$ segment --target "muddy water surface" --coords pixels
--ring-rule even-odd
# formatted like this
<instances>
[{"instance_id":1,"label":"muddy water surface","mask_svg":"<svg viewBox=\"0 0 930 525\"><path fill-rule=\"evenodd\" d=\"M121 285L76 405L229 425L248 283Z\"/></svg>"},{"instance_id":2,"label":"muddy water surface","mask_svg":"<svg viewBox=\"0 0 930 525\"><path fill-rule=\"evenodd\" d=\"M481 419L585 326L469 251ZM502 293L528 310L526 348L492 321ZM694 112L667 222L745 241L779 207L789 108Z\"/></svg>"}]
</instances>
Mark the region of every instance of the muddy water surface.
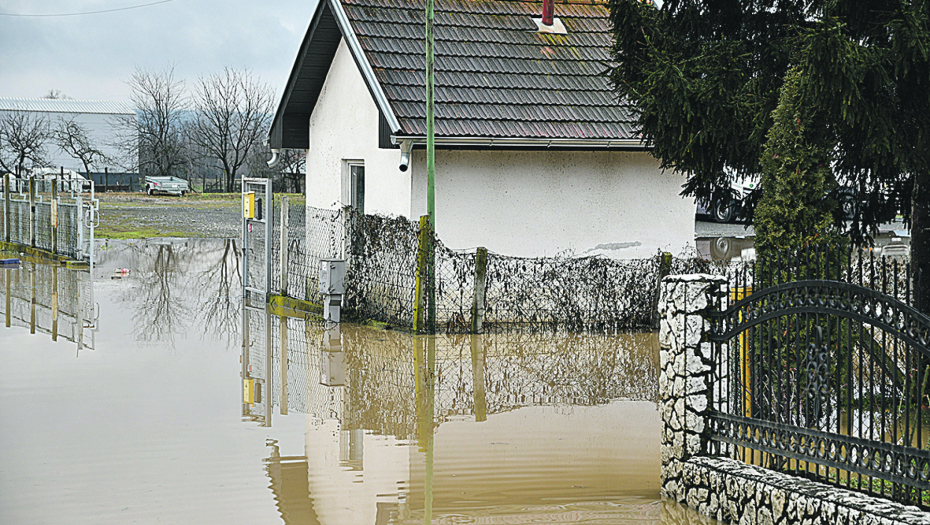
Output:
<instances>
[{"instance_id":1,"label":"muddy water surface","mask_svg":"<svg viewBox=\"0 0 930 525\"><path fill-rule=\"evenodd\" d=\"M0 523L282 523L300 524L483 523L599 523L686 524L703 522L685 508L659 500L659 422L656 407L657 341L652 333L611 337L538 334L421 337L345 324L334 330L300 317L281 317L249 308L243 320L236 241L176 239L110 245L101 251L94 275L26 262L18 269L0 269L0 323L0 370Z\"/></svg>"}]
</instances>

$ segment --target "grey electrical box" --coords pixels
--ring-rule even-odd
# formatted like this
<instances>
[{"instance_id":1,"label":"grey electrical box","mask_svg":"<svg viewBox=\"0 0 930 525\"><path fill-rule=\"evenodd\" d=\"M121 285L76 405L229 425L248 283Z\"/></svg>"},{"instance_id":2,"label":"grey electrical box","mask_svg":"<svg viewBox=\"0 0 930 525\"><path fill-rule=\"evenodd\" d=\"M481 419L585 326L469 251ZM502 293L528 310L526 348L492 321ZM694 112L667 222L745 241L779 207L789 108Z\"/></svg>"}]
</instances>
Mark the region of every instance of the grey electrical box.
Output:
<instances>
[{"instance_id":1,"label":"grey electrical box","mask_svg":"<svg viewBox=\"0 0 930 525\"><path fill-rule=\"evenodd\" d=\"M337 259L322 259L320 267L320 293L323 295L342 295L345 291L345 260Z\"/></svg>"}]
</instances>

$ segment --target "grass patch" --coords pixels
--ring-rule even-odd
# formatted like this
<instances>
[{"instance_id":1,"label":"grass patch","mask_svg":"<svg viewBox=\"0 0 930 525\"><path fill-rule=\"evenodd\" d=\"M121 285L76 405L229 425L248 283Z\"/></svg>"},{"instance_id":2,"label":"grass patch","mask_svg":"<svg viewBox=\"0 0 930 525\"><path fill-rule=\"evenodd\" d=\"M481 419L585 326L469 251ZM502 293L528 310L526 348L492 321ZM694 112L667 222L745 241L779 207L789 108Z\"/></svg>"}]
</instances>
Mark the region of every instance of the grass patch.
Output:
<instances>
[{"instance_id":1,"label":"grass patch","mask_svg":"<svg viewBox=\"0 0 930 525\"><path fill-rule=\"evenodd\" d=\"M102 223L95 231L95 237L109 239L143 239L165 237L190 237L191 234L177 231L163 231L159 229L148 227L141 227L136 226L130 227L124 227L121 225L112 225L104 226Z\"/></svg>"}]
</instances>

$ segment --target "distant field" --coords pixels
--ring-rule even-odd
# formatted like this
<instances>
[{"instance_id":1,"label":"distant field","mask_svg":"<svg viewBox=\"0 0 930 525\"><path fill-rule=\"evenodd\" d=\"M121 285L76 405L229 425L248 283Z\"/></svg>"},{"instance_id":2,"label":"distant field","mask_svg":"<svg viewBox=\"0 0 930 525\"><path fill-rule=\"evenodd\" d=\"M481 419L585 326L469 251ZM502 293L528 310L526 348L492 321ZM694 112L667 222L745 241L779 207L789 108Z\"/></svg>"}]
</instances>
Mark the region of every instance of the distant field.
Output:
<instances>
[{"instance_id":1,"label":"distant field","mask_svg":"<svg viewBox=\"0 0 930 525\"><path fill-rule=\"evenodd\" d=\"M151 196L141 193L112 193L97 193L100 203L100 222L94 235L100 238L127 239L162 237L190 237L217 238L238 237L240 233L240 193L222 194L188 194L183 197L173 196ZM293 205L304 205L304 195L289 194L289 202ZM275 195L275 202L279 201L281 195Z\"/></svg>"}]
</instances>

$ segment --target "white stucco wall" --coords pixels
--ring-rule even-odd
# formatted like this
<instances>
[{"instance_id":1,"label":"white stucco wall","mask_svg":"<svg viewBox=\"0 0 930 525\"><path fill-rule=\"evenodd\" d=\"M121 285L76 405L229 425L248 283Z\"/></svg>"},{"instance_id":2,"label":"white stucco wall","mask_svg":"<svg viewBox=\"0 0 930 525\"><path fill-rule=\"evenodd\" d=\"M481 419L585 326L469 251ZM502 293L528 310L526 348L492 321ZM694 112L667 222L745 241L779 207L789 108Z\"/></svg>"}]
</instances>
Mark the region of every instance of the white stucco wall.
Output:
<instances>
[{"instance_id":1,"label":"white stucco wall","mask_svg":"<svg viewBox=\"0 0 930 525\"><path fill-rule=\"evenodd\" d=\"M341 41L310 120L310 142L307 160L306 188L308 205L320 208L336 209L343 205L342 182L345 160L363 160L365 165L365 212L395 215L405 215L409 213L410 193L410 172L399 171L400 155L399 149L378 149L378 110L344 41Z\"/></svg>"},{"instance_id":2,"label":"white stucco wall","mask_svg":"<svg viewBox=\"0 0 930 525\"><path fill-rule=\"evenodd\" d=\"M676 173L659 171L658 162L645 152L521 151L441 151L437 151L436 186L437 232L450 248L465 249L483 246L497 253L518 256L549 256L570 252L575 255L601 254L618 258L651 257L660 249L676 253L694 242L694 201L679 196L684 177ZM365 212L416 217L426 213L425 151L414 149L409 172L399 171L399 149L378 149L378 111L344 42L340 43L310 121L310 141L306 175L307 205L335 210L344 204L343 176L346 160L362 160L365 165Z\"/></svg>"},{"instance_id":3,"label":"white stucco wall","mask_svg":"<svg viewBox=\"0 0 930 525\"><path fill-rule=\"evenodd\" d=\"M677 253L694 242L694 201L679 196L684 178L681 174L661 171L656 160L646 152L500 151L436 151L436 217L438 235L449 248L462 249L483 246L494 252L516 256L550 256L567 252L577 255L601 254L617 258L653 256L659 248ZM410 216L417 217L426 212L425 151L413 150Z\"/></svg>"}]
</instances>

